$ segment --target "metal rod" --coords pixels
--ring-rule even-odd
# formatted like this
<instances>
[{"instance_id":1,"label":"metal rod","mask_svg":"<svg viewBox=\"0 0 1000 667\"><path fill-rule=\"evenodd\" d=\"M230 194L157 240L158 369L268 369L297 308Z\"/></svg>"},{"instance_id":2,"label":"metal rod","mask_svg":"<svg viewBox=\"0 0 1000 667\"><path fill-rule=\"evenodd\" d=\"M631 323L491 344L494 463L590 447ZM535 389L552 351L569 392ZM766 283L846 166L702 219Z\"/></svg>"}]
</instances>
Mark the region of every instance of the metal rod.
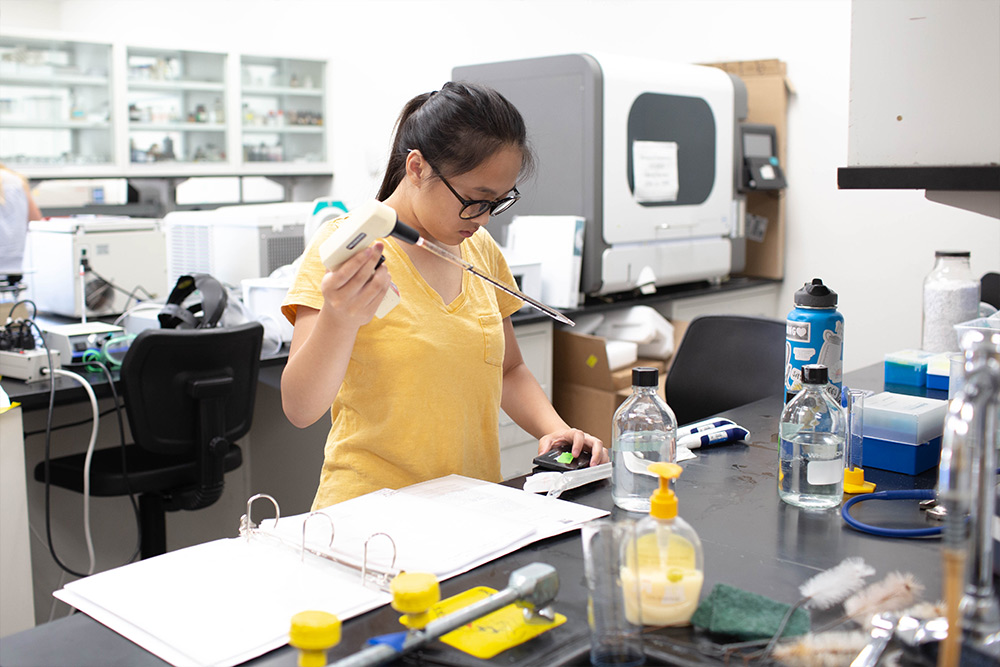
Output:
<instances>
[{"instance_id":1,"label":"metal rod","mask_svg":"<svg viewBox=\"0 0 1000 667\"><path fill-rule=\"evenodd\" d=\"M506 588L468 606L429 622L423 629L407 631L402 642L398 647L383 643L377 643L333 663L332 667L370 667L383 664L399 657L404 653L429 642L455 629L515 602L523 605L526 611L547 621L551 621L545 610L554 600L558 590L558 575L550 564L534 563L512 572Z\"/></svg>"},{"instance_id":2,"label":"metal rod","mask_svg":"<svg viewBox=\"0 0 1000 667\"><path fill-rule=\"evenodd\" d=\"M480 271L473 265L441 247L421 237L415 245L424 248L441 258L458 266L517 298L550 317L558 321L575 327L575 322L559 312L514 288Z\"/></svg>"}]
</instances>

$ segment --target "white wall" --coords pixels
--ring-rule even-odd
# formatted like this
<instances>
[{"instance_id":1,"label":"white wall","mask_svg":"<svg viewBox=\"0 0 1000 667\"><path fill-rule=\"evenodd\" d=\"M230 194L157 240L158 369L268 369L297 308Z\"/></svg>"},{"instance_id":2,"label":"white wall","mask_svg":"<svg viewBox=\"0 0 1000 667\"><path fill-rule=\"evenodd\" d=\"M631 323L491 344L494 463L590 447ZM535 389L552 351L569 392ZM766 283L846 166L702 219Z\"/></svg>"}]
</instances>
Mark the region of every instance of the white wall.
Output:
<instances>
[{"instance_id":1,"label":"white wall","mask_svg":"<svg viewBox=\"0 0 1000 667\"><path fill-rule=\"evenodd\" d=\"M934 249L971 249L974 272L1000 271L1000 221L927 201L921 191L838 191L835 170L847 165L847 146L851 8L849 0L588 0L367 0L3 0L0 29L50 29L123 42L330 59L331 107L328 119L334 138L334 194L350 205L375 195L393 123L402 103L415 94L440 87L455 65L569 52L600 51L691 62L780 58L788 63L788 74L797 91L789 110L786 278L779 301L782 312L791 308L793 291L817 275L838 292L846 324L845 368L849 370L881 360L883 352L920 345L921 281L932 265Z\"/></svg>"}]
</instances>

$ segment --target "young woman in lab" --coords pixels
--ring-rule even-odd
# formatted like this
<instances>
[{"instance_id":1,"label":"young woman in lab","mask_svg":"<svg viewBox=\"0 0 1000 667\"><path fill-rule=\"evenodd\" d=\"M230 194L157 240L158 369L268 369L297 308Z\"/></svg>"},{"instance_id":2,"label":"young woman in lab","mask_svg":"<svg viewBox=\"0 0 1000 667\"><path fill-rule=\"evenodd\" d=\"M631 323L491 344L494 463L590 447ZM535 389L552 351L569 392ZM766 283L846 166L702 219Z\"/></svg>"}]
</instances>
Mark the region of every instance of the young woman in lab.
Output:
<instances>
[{"instance_id":1,"label":"young woman in lab","mask_svg":"<svg viewBox=\"0 0 1000 667\"><path fill-rule=\"evenodd\" d=\"M319 259L318 247L339 223L332 220L312 240L282 309L295 328L281 387L284 413L295 426L307 427L330 411L332 422L313 510L381 488L396 488L453 473L500 482L499 408L539 441L540 454L558 445L572 448L574 455L590 450L594 465L608 461L602 441L563 422L522 359L509 316L523 305L517 299L419 247L388 238L377 242L330 272ZM449 82L439 91L420 95L407 102L398 119L386 173L377 198L395 210L400 220L415 228L424 238L442 246L499 280L513 285L513 277L496 243L482 225L517 201L517 180L532 167L524 123L518 111L496 91L475 84ZM373 317L388 289L398 289L401 302L382 319Z\"/></svg>"}]
</instances>

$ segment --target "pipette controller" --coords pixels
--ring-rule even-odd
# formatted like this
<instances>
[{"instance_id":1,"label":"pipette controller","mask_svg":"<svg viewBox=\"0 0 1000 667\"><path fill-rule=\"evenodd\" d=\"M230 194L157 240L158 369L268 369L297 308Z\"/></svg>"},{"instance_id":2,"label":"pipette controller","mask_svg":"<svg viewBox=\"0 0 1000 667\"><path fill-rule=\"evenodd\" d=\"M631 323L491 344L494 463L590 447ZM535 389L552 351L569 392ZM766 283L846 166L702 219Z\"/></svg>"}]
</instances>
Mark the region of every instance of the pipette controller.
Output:
<instances>
[{"instance_id":1,"label":"pipette controller","mask_svg":"<svg viewBox=\"0 0 1000 667\"><path fill-rule=\"evenodd\" d=\"M377 239L391 236L407 243L420 247L492 284L559 322L574 326L574 322L564 315L516 289L482 272L473 265L438 245L425 239L413 228L398 220L394 209L378 201L371 201L353 210L348 218L321 245L319 251L324 265L329 269L336 268L356 253L370 245ZM386 294L375 315L381 318L399 302L399 295L393 286Z\"/></svg>"}]
</instances>

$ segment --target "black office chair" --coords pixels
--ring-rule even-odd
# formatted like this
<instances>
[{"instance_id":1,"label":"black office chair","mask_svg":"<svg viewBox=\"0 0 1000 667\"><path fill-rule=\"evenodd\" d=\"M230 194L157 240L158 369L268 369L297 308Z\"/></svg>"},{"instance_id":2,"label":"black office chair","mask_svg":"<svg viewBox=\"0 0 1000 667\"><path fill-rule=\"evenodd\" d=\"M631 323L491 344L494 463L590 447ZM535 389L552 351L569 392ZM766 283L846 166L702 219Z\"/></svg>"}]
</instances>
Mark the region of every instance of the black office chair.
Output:
<instances>
[{"instance_id":1,"label":"black office chair","mask_svg":"<svg viewBox=\"0 0 1000 667\"><path fill-rule=\"evenodd\" d=\"M689 325L669 369L665 385L666 399L681 426L765 397L782 393L785 358L785 323L779 320L746 316L713 315L697 317Z\"/></svg>"},{"instance_id":2,"label":"black office chair","mask_svg":"<svg viewBox=\"0 0 1000 667\"><path fill-rule=\"evenodd\" d=\"M989 304L996 308L1000 309L1000 273L990 272L985 274L981 278L981 301Z\"/></svg>"},{"instance_id":3,"label":"black office chair","mask_svg":"<svg viewBox=\"0 0 1000 667\"><path fill-rule=\"evenodd\" d=\"M220 499L224 484L224 474L241 466L243 453L234 442L250 430L254 407L263 331L261 323L254 322L234 327L196 330L150 329L137 335L125 356L121 370L121 391L135 444L125 446L125 471L121 447L94 450L91 464L90 489L91 496L122 496L132 492L139 495L141 522L141 557L146 558L166 552L166 511L201 509ZM50 459L50 484L83 493L84 453ZM35 467L35 480L45 481L44 461Z\"/></svg>"}]
</instances>

